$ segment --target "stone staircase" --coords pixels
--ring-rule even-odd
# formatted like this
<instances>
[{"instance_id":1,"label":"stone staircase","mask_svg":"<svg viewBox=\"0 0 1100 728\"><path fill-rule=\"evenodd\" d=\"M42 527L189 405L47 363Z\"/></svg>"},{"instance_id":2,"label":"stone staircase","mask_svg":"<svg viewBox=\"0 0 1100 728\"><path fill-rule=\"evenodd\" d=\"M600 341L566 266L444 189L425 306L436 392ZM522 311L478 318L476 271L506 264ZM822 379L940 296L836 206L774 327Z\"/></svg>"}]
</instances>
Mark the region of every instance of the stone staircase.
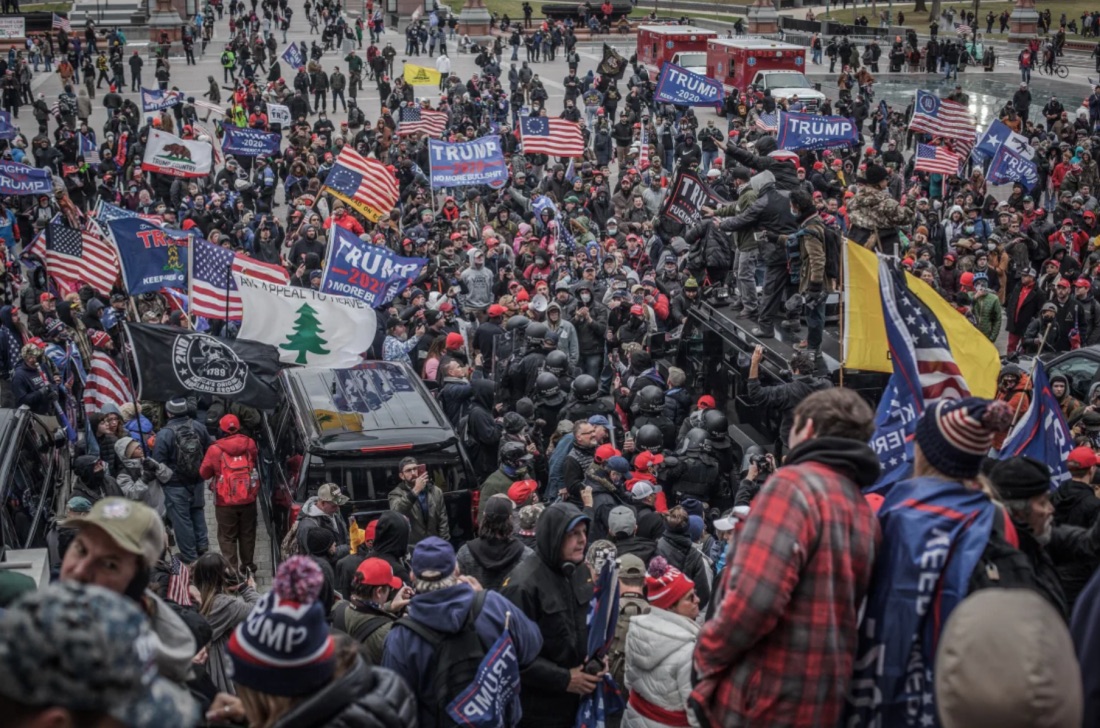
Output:
<instances>
[{"instance_id":1,"label":"stone staircase","mask_svg":"<svg viewBox=\"0 0 1100 728\"><path fill-rule=\"evenodd\" d=\"M132 0L120 2L108 2L101 0L98 6L94 1L78 0L69 14L69 19L74 29L83 29L88 19L92 19L100 28L108 28L119 27L124 29L145 24L147 15L145 3Z\"/></svg>"}]
</instances>

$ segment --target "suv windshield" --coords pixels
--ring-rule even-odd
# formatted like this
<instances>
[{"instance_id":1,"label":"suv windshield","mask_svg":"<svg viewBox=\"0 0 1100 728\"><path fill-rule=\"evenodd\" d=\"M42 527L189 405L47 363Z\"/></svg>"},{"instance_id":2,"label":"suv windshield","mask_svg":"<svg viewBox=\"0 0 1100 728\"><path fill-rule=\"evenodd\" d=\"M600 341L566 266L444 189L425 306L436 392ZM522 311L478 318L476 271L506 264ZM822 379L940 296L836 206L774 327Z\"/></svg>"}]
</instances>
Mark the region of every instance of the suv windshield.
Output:
<instances>
[{"instance_id":1,"label":"suv windshield","mask_svg":"<svg viewBox=\"0 0 1100 728\"><path fill-rule=\"evenodd\" d=\"M810 88L811 85L807 79L802 73L794 72L787 72L783 73L774 73L764 74L763 80L764 88Z\"/></svg>"}]
</instances>

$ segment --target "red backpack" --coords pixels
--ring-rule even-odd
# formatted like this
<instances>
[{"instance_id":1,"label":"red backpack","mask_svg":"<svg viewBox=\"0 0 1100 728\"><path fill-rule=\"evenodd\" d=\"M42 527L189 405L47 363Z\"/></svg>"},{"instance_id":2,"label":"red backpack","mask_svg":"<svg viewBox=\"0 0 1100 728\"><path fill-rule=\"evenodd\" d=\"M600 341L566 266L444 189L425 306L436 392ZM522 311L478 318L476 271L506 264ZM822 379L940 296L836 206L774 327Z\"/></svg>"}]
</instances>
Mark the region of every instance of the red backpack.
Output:
<instances>
[{"instance_id":1,"label":"red backpack","mask_svg":"<svg viewBox=\"0 0 1100 728\"><path fill-rule=\"evenodd\" d=\"M248 454L244 453L233 455L223 452L221 458L221 470L216 480L215 493L217 506L234 506L252 504L255 500L258 487L258 475Z\"/></svg>"}]
</instances>

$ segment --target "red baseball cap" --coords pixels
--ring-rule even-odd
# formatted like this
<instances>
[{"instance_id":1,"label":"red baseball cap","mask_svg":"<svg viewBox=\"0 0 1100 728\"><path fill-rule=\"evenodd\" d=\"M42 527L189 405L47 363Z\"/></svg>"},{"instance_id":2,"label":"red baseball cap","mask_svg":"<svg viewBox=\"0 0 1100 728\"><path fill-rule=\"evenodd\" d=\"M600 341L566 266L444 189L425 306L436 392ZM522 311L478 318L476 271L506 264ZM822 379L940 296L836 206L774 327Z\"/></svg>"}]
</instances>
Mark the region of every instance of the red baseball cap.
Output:
<instances>
[{"instance_id":1,"label":"red baseball cap","mask_svg":"<svg viewBox=\"0 0 1100 728\"><path fill-rule=\"evenodd\" d=\"M1073 449L1070 453L1067 459L1067 465L1070 469L1079 470L1084 470L1095 466L1100 463L1094 451L1089 446L1080 446Z\"/></svg>"},{"instance_id":2,"label":"red baseball cap","mask_svg":"<svg viewBox=\"0 0 1100 728\"><path fill-rule=\"evenodd\" d=\"M1073 221L1069 218L1065 218L1062 223L1063 226L1069 225L1073 225Z\"/></svg>"},{"instance_id":3,"label":"red baseball cap","mask_svg":"<svg viewBox=\"0 0 1100 728\"><path fill-rule=\"evenodd\" d=\"M1077 279L1074 283L1075 287L1080 287L1091 288L1091 282L1086 278L1082 278Z\"/></svg>"},{"instance_id":4,"label":"red baseball cap","mask_svg":"<svg viewBox=\"0 0 1100 728\"><path fill-rule=\"evenodd\" d=\"M359 577L360 583L370 586L388 586L395 589L400 589L403 585L402 579L394 575L392 568L388 562L380 558L368 558L355 570Z\"/></svg>"},{"instance_id":5,"label":"red baseball cap","mask_svg":"<svg viewBox=\"0 0 1100 728\"><path fill-rule=\"evenodd\" d=\"M378 523L377 519L369 523L364 530L364 542L372 542L375 540Z\"/></svg>"},{"instance_id":6,"label":"red baseball cap","mask_svg":"<svg viewBox=\"0 0 1100 728\"><path fill-rule=\"evenodd\" d=\"M654 454L648 451L644 451L635 457L634 462L634 466L637 471L644 471L653 465L658 465L664 462L664 456L661 454Z\"/></svg>"},{"instance_id":7,"label":"red baseball cap","mask_svg":"<svg viewBox=\"0 0 1100 728\"><path fill-rule=\"evenodd\" d=\"M609 444L605 444L598 447L596 450L594 458L597 463L604 463L612 457L621 456L621 452L613 446Z\"/></svg>"},{"instance_id":8,"label":"red baseball cap","mask_svg":"<svg viewBox=\"0 0 1100 728\"><path fill-rule=\"evenodd\" d=\"M1070 288L1071 284L1068 279L1062 278L1058 280L1056 286L1061 287Z\"/></svg>"},{"instance_id":9,"label":"red baseball cap","mask_svg":"<svg viewBox=\"0 0 1100 728\"><path fill-rule=\"evenodd\" d=\"M513 482L507 492L508 496L517 507L521 506L525 504L538 487L537 481L530 479Z\"/></svg>"},{"instance_id":10,"label":"red baseball cap","mask_svg":"<svg viewBox=\"0 0 1100 728\"><path fill-rule=\"evenodd\" d=\"M461 349L464 344L464 340L461 334L452 332L447 334L445 341L445 348L450 351L455 351Z\"/></svg>"},{"instance_id":11,"label":"red baseball cap","mask_svg":"<svg viewBox=\"0 0 1100 728\"><path fill-rule=\"evenodd\" d=\"M698 399L697 404L698 407L704 407L708 409L712 409L716 408L716 402L714 397L710 395L703 395Z\"/></svg>"},{"instance_id":12,"label":"red baseball cap","mask_svg":"<svg viewBox=\"0 0 1100 728\"><path fill-rule=\"evenodd\" d=\"M448 301L444 301L439 307L440 312L450 312L454 310L454 306Z\"/></svg>"},{"instance_id":13,"label":"red baseball cap","mask_svg":"<svg viewBox=\"0 0 1100 728\"><path fill-rule=\"evenodd\" d=\"M634 304L629 311L633 315L644 315L644 309L641 304Z\"/></svg>"},{"instance_id":14,"label":"red baseball cap","mask_svg":"<svg viewBox=\"0 0 1100 728\"><path fill-rule=\"evenodd\" d=\"M487 313L489 317L503 316L507 311L505 307L499 304L493 304L488 307Z\"/></svg>"},{"instance_id":15,"label":"red baseball cap","mask_svg":"<svg viewBox=\"0 0 1100 728\"><path fill-rule=\"evenodd\" d=\"M39 301L42 302L49 300L55 300L56 298L52 293L48 292L43 292L39 297Z\"/></svg>"}]
</instances>

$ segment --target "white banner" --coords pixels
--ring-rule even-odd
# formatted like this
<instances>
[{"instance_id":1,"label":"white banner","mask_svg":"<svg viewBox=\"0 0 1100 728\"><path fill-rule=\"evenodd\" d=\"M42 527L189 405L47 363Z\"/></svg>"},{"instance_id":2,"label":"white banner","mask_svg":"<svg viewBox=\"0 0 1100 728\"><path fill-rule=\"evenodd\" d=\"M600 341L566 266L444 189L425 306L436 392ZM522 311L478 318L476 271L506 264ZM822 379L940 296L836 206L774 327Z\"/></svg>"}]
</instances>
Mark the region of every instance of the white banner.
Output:
<instances>
[{"instance_id":1,"label":"white banner","mask_svg":"<svg viewBox=\"0 0 1100 728\"><path fill-rule=\"evenodd\" d=\"M238 337L270 344L278 348L280 360L286 363L310 367L351 367L361 363L363 354L373 343L377 326L376 313L368 303L352 297L319 293L311 289L272 283L255 278L234 274L242 304L242 323Z\"/></svg>"},{"instance_id":2,"label":"white banner","mask_svg":"<svg viewBox=\"0 0 1100 728\"><path fill-rule=\"evenodd\" d=\"M143 170L156 172L179 177L203 177L211 172L213 150L210 143L205 142L185 140L179 137L154 129L150 133L141 166Z\"/></svg>"},{"instance_id":3,"label":"white banner","mask_svg":"<svg viewBox=\"0 0 1100 728\"><path fill-rule=\"evenodd\" d=\"M273 124L288 125L292 123L292 117L288 106L284 105L268 103L268 113L269 123Z\"/></svg>"},{"instance_id":4,"label":"white banner","mask_svg":"<svg viewBox=\"0 0 1100 728\"><path fill-rule=\"evenodd\" d=\"M19 16L5 16L0 18L0 39L21 39L26 37L25 24L25 17Z\"/></svg>"}]
</instances>

